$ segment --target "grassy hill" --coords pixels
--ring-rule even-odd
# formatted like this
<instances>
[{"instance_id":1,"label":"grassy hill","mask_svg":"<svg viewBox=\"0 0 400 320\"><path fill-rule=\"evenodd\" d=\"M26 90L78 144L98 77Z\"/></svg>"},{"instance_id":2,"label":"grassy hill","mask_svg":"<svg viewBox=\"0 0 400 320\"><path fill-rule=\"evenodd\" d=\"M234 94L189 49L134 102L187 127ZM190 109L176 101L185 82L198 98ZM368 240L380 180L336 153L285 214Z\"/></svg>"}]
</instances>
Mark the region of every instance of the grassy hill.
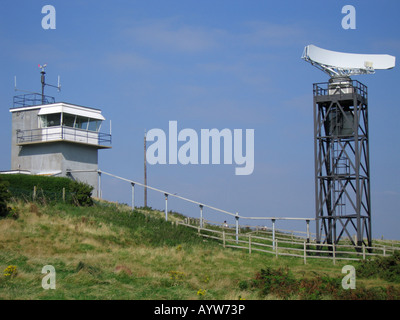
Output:
<instances>
[{"instance_id":1,"label":"grassy hill","mask_svg":"<svg viewBox=\"0 0 400 320\"><path fill-rule=\"evenodd\" d=\"M61 203L43 204L21 201L15 201L9 204L13 208L14 218L0 218L0 289L0 299L147 299L185 300L210 299L230 300L247 299L347 299L364 298L400 299L400 283L381 279L379 275L371 274L364 278L357 278L357 290L341 290L342 268L347 262L339 262L334 266L331 261L317 260L304 265L302 259L283 257L276 259L273 255L245 252L233 249L225 249L218 243L198 237L196 231L174 223L182 217L171 214L168 222L164 221L162 212L148 209L138 209L132 212L128 206L96 201L94 206L84 207ZM46 290L42 289L42 268L46 265L53 265L56 271L56 290ZM6 268L15 265L16 271L7 274ZM358 263L351 263L358 270L364 267Z\"/></svg>"}]
</instances>

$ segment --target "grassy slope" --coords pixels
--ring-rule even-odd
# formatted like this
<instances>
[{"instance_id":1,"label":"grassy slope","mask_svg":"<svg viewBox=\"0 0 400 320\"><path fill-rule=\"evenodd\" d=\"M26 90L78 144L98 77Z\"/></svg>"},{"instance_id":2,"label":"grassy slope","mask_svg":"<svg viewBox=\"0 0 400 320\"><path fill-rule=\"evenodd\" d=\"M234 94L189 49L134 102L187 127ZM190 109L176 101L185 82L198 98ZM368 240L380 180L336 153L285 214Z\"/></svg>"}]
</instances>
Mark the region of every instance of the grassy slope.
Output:
<instances>
[{"instance_id":1,"label":"grassy slope","mask_svg":"<svg viewBox=\"0 0 400 320\"><path fill-rule=\"evenodd\" d=\"M267 267L275 268L289 266L296 278L313 277L316 273L329 275L335 277L341 277L341 267L347 263L338 263L335 267L331 261L310 260L307 265L303 265L302 259L285 257L276 258L272 255L257 253L249 254L244 251L222 248L219 244L197 237L195 230L176 225L170 222L166 222L154 212L146 215L139 211L131 212L126 207L113 205L97 205L91 208L75 207L61 204L44 206L34 204L16 203L15 206L21 216L16 220L10 219L0 219L0 272L10 265L17 265L19 275L8 280L0 273L0 299L224 299L260 299L259 291L251 288L243 288L240 283L254 278L256 273ZM53 265L56 270L56 290L44 290L41 285L42 277L41 270L44 265ZM206 290L205 296L197 295L200 289ZM373 281L364 281L368 285L373 285ZM272 295L262 298L274 298Z\"/></svg>"}]
</instances>

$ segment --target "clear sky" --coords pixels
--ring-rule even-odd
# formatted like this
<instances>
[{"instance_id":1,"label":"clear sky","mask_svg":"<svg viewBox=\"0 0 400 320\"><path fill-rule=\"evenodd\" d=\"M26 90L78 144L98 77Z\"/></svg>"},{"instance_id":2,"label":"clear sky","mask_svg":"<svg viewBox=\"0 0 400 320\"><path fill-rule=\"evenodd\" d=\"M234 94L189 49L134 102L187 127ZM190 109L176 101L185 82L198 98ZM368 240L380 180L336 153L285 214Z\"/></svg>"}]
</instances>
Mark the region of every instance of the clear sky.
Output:
<instances>
[{"instance_id":1,"label":"clear sky","mask_svg":"<svg viewBox=\"0 0 400 320\"><path fill-rule=\"evenodd\" d=\"M11 116L9 112L14 94L14 75L21 90L40 91L40 71L36 65L47 63L47 82L55 84L61 75L62 92L46 87L46 94L54 96L58 100L101 109L107 119L102 129L107 133L112 119L113 149L99 151L99 169L137 181L143 181L143 136L146 129L161 128L168 134L168 121L177 120L179 130L189 127L199 133L201 129L255 129L255 156L253 174L245 176L235 176L235 165L148 165L148 184L226 210L248 216L314 217L314 176L312 83L328 81L328 76L301 59L304 46L312 44L331 50L358 53L385 53L400 57L400 2L396 0L329 1L315 0L290 1L184 0L111 1L93 0L53 0L39 1L5 0L0 13L0 59L3 63L0 73L1 137L0 169L10 169ZM398 123L400 114L398 88L400 78L398 66L393 70L379 71L374 75L353 77L368 86L369 98L372 217L373 237L400 239L400 185ZM103 177L103 196L110 200L130 203L130 185ZM56 30L42 29L42 6L50 4L56 8ZM356 30L342 29L342 6L352 4L356 10ZM198 217L199 208L171 198L168 208ZM148 206L164 209L164 196L149 191ZM204 210L205 219L221 221L226 217ZM137 205L143 205L143 189L137 188ZM281 222L277 228L292 228Z\"/></svg>"}]
</instances>

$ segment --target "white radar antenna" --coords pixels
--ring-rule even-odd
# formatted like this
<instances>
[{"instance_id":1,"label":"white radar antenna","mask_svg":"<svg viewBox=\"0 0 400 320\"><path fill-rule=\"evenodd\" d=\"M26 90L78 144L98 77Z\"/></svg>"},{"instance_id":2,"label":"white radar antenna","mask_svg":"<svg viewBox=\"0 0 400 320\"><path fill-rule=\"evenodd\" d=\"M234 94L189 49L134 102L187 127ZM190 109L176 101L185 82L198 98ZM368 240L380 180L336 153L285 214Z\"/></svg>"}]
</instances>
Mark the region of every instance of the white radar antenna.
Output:
<instances>
[{"instance_id":1,"label":"white radar antenna","mask_svg":"<svg viewBox=\"0 0 400 320\"><path fill-rule=\"evenodd\" d=\"M387 54L359 54L347 53L332 51L320 48L314 45L309 45L305 47L302 57L305 60L326 73L332 77L348 77L353 75L370 74L374 74L376 70L383 70L395 68L395 57Z\"/></svg>"}]
</instances>

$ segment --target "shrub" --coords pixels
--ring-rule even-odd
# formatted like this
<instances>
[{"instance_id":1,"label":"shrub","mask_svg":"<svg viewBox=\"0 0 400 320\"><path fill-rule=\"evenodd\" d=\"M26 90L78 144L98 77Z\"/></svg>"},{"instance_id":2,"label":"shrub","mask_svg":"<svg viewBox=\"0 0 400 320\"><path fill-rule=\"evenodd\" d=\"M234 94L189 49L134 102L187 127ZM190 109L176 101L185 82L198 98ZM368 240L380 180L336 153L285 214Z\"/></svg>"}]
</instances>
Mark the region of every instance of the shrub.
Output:
<instances>
[{"instance_id":1,"label":"shrub","mask_svg":"<svg viewBox=\"0 0 400 320\"><path fill-rule=\"evenodd\" d=\"M7 203L10 199L11 195L9 191L8 190L8 183L5 181L1 181L0 179L0 217L5 217L9 214L10 210L10 209L7 204Z\"/></svg>"},{"instance_id":2,"label":"shrub","mask_svg":"<svg viewBox=\"0 0 400 320\"><path fill-rule=\"evenodd\" d=\"M296 296L301 299L306 300L328 299L337 300L396 300L400 299L400 289L392 286L385 287L375 287L367 288L361 284L358 284L356 289L347 290L343 289L341 284L342 278L317 275L312 278L298 280L293 277L288 269L284 269L273 270L268 268L258 273L252 283L253 287L260 289L262 295L272 294L282 299L287 299L292 296ZM238 287L243 289L246 287L242 281Z\"/></svg>"},{"instance_id":3,"label":"shrub","mask_svg":"<svg viewBox=\"0 0 400 320\"><path fill-rule=\"evenodd\" d=\"M70 190L73 195L72 197L75 204L82 206L92 206L93 204L93 200L91 197L93 189L93 187L85 183L75 181L71 181L71 186Z\"/></svg>"},{"instance_id":4,"label":"shrub","mask_svg":"<svg viewBox=\"0 0 400 320\"><path fill-rule=\"evenodd\" d=\"M366 260L361 263L360 267L357 268L357 275L364 278L371 277L378 277L387 281L392 282L400 283L400 251L395 251L393 255L385 257L377 257L371 260Z\"/></svg>"},{"instance_id":5,"label":"shrub","mask_svg":"<svg viewBox=\"0 0 400 320\"><path fill-rule=\"evenodd\" d=\"M9 196L27 201L31 201L33 197L33 191L36 186L36 196L35 200L43 203L52 202L59 202L63 201L63 189L65 189L66 199L64 200L68 203L72 203L81 206L89 206L93 205L92 195L93 187L85 183L72 180L66 177L53 177L17 174L13 174L11 175L3 175L2 178L7 184L7 189L10 191ZM0 194L2 189L0 185Z\"/></svg>"},{"instance_id":6,"label":"shrub","mask_svg":"<svg viewBox=\"0 0 400 320\"><path fill-rule=\"evenodd\" d=\"M297 282L288 268L283 269L281 268L274 270L270 268L265 269L267 270L262 269L256 276L255 285L261 289L262 294L266 295L271 294L277 295L279 297L284 299L288 299L293 293L297 291L298 286Z\"/></svg>"},{"instance_id":7,"label":"shrub","mask_svg":"<svg viewBox=\"0 0 400 320\"><path fill-rule=\"evenodd\" d=\"M32 200L32 196L34 187L36 187L37 193L37 200L43 200L41 199L52 200L62 200L62 191L65 187L66 193L70 193L71 179L64 177L53 177L32 175L16 174L11 174L9 175L3 175L2 178L3 180L8 182L10 184L8 188L11 193L13 197L20 199L27 200Z\"/></svg>"},{"instance_id":8,"label":"shrub","mask_svg":"<svg viewBox=\"0 0 400 320\"><path fill-rule=\"evenodd\" d=\"M18 274L17 267L13 265L9 265L4 271L3 273L6 278L10 278L14 277Z\"/></svg>"},{"instance_id":9,"label":"shrub","mask_svg":"<svg viewBox=\"0 0 400 320\"><path fill-rule=\"evenodd\" d=\"M206 294L206 290L202 289L200 289L197 291L197 295L200 296L204 296Z\"/></svg>"}]
</instances>

